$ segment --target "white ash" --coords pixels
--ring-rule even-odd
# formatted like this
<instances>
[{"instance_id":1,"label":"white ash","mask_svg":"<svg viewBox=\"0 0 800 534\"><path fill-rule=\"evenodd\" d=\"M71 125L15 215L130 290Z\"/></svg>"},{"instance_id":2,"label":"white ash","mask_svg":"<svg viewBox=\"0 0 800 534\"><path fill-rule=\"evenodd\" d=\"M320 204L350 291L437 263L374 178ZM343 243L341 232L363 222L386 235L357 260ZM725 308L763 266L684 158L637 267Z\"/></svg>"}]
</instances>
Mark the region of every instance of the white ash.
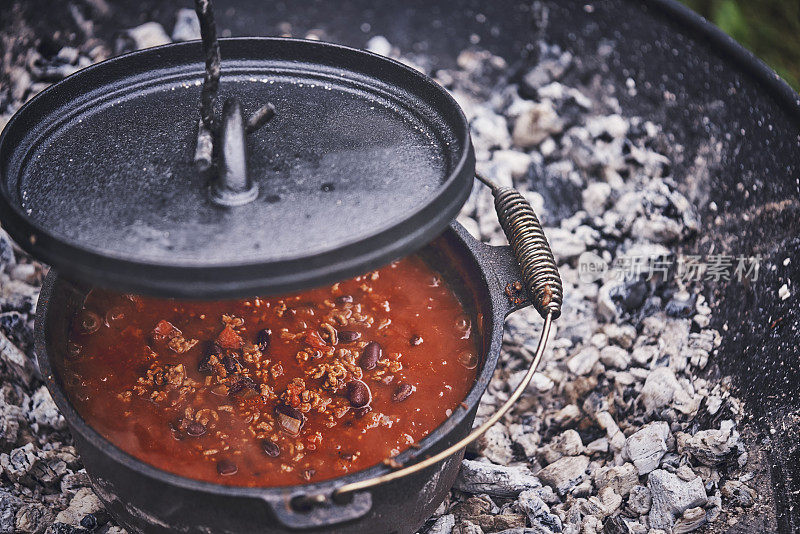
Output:
<instances>
[{"instance_id":1,"label":"white ash","mask_svg":"<svg viewBox=\"0 0 800 534\"><path fill-rule=\"evenodd\" d=\"M429 73L452 92L471 122L479 171L505 185L513 185L529 198L544 224L564 281L564 307L539 370L512 414L503 421L507 433L493 426L490 436L468 450L481 461L467 459L445 515L471 494L490 493L496 504L511 503L526 515L528 524L505 532L643 532L689 532L719 518L723 507L729 518L741 501L751 506L756 494L742 481L733 479L746 464L747 454L736 430L736 420L715 423L715 427L697 427L698 416L742 412L726 386L710 385L697 376L713 357L722 336L710 327L712 311L697 285L685 285L669 274L650 281L643 276L628 281L608 274L593 283L579 279L577 259L589 251L609 264L637 257L670 258L701 228L696 210L671 177L672 154L652 148L672 146L657 124L626 114L613 96L593 87L567 86L565 73L579 67L569 53L542 44L539 63L522 75L519 87L497 73L506 62L476 48L460 55L457 69ZM476 425L489 417L519 383L536 347L541 319L529 308L508 317L500 364L479 408ZM476 185L458 220L475 236L489 244L505 244L489 191ZM517 470L526 465L543 486L519 493L494 487L487 475L493 463ZM450 532L473 532L466 522L481 526L479 519L458 516ZM476 466L480 466L479 482L471 486L464 481L476 478ZM550 490L550 501L539 494ZM507 438L513 446L510 459Z\"/></svg>"},{"instance_id":2,"label":"white ash","mask_svg":"<svg viewBox=\"0 0 800 534\"><path fill-rule=\"evenodd\" d=\"M471 123L479 170L500 183L518 188L532 204L544 224L564 281L564 306L539 370L515 410L469 451L450 496L420 531L435 534L498 532L513 534L628 532L689 532L724 516L734 518L761 498L748 484L747 453L736 429L742 410L724 380L713 385L698 377L722 339L710 326L713 311L696 285L685 286L672 278L621 280L609 274L592 283L578 277L578 258L588 251L607 262L638 256L671 255L701 227L696 211L671 176L672 158L681 151L654 123L627 114L587 65L555 46L539 44L539 62L515 78L507 61L475 47L460 53L456 68L430 71L431 60L422 54L404 55L384 37L376 36L366 46L371 50L400 60L430 74L454 95ZM0 229L0 532L85 533L91 527L110 534L124 534L101 508L33 361L32 331L38 287L46 270L15 247ZM0 111L0 130L23 103L50 84L108 55L171 42L166 30L154 22L121 32L110 46L94 38L46 58L35 47L8 69L9 91ZM537 344L541 321L534 309L524 309L508 318L500 364L478 411L477 425L494 412L521 380ZM506 243L488 190L477 184L458 219L477 238L497 246ZM191 9L177 11L171 40L197 39L196 18ZM585 87L566 80L593 79ZM781 299L790 292L788 285L778 291ZM576 70L587 76L568 76Z\"/></svg>"}]
</instances>

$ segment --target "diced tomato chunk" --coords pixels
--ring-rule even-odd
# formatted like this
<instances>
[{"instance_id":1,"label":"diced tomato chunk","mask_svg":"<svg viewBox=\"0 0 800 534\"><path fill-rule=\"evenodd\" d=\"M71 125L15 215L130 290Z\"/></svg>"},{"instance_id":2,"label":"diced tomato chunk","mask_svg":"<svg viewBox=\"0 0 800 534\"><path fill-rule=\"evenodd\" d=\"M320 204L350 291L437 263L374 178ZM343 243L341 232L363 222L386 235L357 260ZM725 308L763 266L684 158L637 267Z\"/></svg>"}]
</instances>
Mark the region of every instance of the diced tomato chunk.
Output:
<instances>
[{"instance_id":1,"label":"diced tomato chunk","mask_svg":"<svg viewBox=\"0 0 800 534\"><path fill-rule=\"evenodd\" d=\"M153 331L152 334L154 341L159 342L164 342L168 341L174 337L181 334L181 331L171 323L165 320L161 320L156 326Z\"/></svg>"},{"instance_id":2,"label":"diced tomato chunk","mask_svg":"<svg viewBox=\"0 0 800 534\"><path fill-rule=\"evenodd\" d=\"M227 349L235 349L243 347L243 340L240 335L235 332L230 326L226 326L218 336L215 342L221 347Z\"/></svg>"}]
</instances>

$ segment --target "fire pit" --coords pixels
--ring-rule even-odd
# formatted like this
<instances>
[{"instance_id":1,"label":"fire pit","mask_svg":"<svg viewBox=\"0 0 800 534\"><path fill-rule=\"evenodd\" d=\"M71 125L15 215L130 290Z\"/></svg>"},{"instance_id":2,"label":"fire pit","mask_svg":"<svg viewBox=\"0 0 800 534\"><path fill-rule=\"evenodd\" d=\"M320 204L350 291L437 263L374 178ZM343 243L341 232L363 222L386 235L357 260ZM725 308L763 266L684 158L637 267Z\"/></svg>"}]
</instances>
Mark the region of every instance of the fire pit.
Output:
<instances>
[{"instance_id":1,"label":"fire pit","mask_svg":"<svg viewBox=\"0 0 800 534\"><path fill-rule=\"evenodd\" d=\"M364 14L356 2L331 17L324 6L310 4L303 14L278 12L263 17L287 23L279 27L257 17L239 18L247 5L220 15L221 27L242 33L310 35L398 55L432 73L455 94L471 122L479 170L503 182L543 195L546 226L567 284L565 312L553 348L530 391L530 400L468 453L450 503L438 510L428 526L437 532L478 527L487 532L525 525L563 528L624 529L624 524L689 529L709 522L709 530L791 530L796 426L791 418L797 400L787 388L793 372L780 362L797 355L791 332L797 317L791 275L797 268L789 254L797 235L797 185L790 179L797 165L797 97L759 71L759 66L713 33L710 39L695 20L679 32L661 21L664 13L677 16L670 6L551 4L493 6L443 15L427 4L412 12L383 8ZM37 392L35 380L23 390L32 400L6 391L7 414L25 430L35 423L37 441L20 434L3 451L4 478L12 492L8 506L23 524L41 510L23 488L43 488L63 505L75 501L57 520L78 525L80 509L99 511L85 490L69 485L80 480L79 465L66 446L47 451L46 443L62 443L63 422L49 415L46 394ZM602 260L680 254L736 256L729 279L705 279L681 286L674 279L628 280L582 280L580 266L603 264L581 254L588 248ZM478 414L479 421L508 394L531 351L533 316L511 316L501 367ZM23 258L5 270L16 277L4 308L4 330L19 346L26 347L26 285L18 281L37 274ZM502 239L487 194L475 191L461 218L466 228L488 242ZM749 258L762 254L758 280L734 277L739 255ZM65 463L60 486L41 474L41 465ZM152 12L171 28L174 10ZM679 503L667 497L677 491L691 497ZM96 32L102 35L112 25L98 21ZM766 151L751 142L754 136L765 141ZM11 349L3 349L6 363L14 361ZM30 376L22 362L18 375Z\"/></svg>"}]
</instances>

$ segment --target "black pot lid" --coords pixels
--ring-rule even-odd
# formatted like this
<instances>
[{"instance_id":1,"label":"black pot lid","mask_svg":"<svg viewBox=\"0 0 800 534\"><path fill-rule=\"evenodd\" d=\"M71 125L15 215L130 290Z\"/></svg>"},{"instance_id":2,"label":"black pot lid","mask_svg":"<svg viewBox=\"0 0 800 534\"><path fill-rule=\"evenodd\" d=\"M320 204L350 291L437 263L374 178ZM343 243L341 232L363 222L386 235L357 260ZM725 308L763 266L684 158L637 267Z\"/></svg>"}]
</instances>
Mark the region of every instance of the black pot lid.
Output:
<instances>
[{"instance_id":1,"label":"black pot lid","mask_svg":"<svg viewBox=\"0 0 800 534\"><path fill-rule=\"evenodd\" d=\"M405 65L367 52L325 43L287 39L250 38L221 40L222 72L219 100L235 96L247 115L269 100L276 107L276 115L265 127L247 137L248 173L260 189L256 200L237 207L221 207L209 199L209 177L194 166L201 86L204 70L199 42L170 45L122 56L88 68L47 89L23 107L9 122L0 141L0 220L12 237L37 258L82 281L131 291L180 297L215 298L294 291L360 274L418 249L442 232L466 200L473 182L474 160L467 122L456 102L435 82Z\"/></svg>"}]
</instances>

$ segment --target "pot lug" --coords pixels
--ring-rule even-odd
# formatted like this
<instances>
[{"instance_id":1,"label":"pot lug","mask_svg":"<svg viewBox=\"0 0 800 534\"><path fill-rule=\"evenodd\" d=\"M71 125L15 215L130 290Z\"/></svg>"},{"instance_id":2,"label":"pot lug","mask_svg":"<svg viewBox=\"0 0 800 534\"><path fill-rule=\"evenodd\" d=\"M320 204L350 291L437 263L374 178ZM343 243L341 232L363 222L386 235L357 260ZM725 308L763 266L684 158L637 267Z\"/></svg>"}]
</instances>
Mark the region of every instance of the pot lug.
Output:
<instances>
[{"instance_id":1,"label":"pot lug","mask_svg":"<svg viewBox=\"0 0 800 534\"><path fill-rule=\"evenodd\" d=\"M486 269L487 281L490 287L490 291L499 315L504 318L516 311L532 305L524 285L522 273L511 246L493 246L480 243L476 250L478 256L481 263Z\"/></svg>"},{"instance_id":2,"label":"pot lug","mask_svg":"<svg viewBox=\"0 0 800 534\"><path fill-rule=\"evenodd\" d=\"M271 509L273 514L284 527L297 530L326 528L330 526L360 518L367 514L372 509L372 495L368 492L360 492L354 494L349 502L345 504L337 504L327 497L320 495L318 499L301 494L276 500L265 497L264 500Z\"/></svg>"}]
</instances>

